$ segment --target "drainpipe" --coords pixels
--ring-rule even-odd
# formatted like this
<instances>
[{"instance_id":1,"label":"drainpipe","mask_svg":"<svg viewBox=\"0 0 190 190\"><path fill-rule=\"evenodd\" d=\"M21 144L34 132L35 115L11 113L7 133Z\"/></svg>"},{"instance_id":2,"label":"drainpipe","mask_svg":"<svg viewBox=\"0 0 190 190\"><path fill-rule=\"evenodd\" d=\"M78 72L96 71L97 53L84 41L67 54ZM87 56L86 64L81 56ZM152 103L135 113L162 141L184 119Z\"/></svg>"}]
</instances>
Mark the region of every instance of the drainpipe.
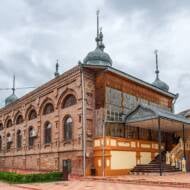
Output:
<instances>
[{"instance_id":1,"label":"drainpipe","mask_svg":"<svg viewBox=\"0 0 190 190\"><path fill-rule=\"evenodd\" d=\"M179 94L178 92L175 96L175 97L172 102L172 111L174 114L175 111L174 107L177 100L179 96Z\"/></svg>"},{"instance_id":2,"label":"drainpipe","mask_svg":"<svg viewBox=\"0 0 190 190\"><path fill-rule=\"evenodd\" d=\"M105 176L105 120L104 118L102 129L103 142L102 145L102 176Z\"/></svg>"},{"instance_id":3,"label":"drainpipe","mask_svg":"<svg viewBox=\"0 0 190 190\"><path fill-rule=\"evenodd\" d=\"M103 140L102 147L102 176L105 176L105 164L106 166L105 161L105 151L106 137L106 131L105 131L107 119L107 110L106 99L105 100L104 105L104 110L103 114L104 114L103 116L104 120L103 118L102 133ZM106 87L105 89L105 98L106 98Z\"/></svg>"},{"instance_id":4,"label":"drainpipe","mask_svg":"<svg viewBox=\"0 0 190 190\"><path fill-rule=\"evenodd\" d=\"M86 176L86 117L85 113L86 115L85 110L85 91L84 76L83 69L81 65L82 64L79 60L80 71L81 75L81 79L82 93L82 136L83 152L83 176Z\"/></svg>"}]
</instances>

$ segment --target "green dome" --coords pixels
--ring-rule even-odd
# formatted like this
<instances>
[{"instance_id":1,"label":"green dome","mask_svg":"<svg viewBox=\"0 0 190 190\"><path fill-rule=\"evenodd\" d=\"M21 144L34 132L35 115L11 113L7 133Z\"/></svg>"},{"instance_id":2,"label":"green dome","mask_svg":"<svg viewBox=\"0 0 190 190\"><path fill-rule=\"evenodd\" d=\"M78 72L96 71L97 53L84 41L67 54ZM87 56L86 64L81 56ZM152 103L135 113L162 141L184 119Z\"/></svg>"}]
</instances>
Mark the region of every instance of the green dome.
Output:
<instances>
[{"instance_id":1,"label":"green dome","mask_svg":"<svg viewBox=\"0 0 190 190\"><path fill-rule=\"evenodd\" d=\"M15 94L11 94L10 96L5 99L5 105L11 104L12 103L18 99L16 95Z\"/></svg>"},{"instance_id":2,"label":"green dome","mask_svg":"<svg viewBox=\"0 0 190 190\"><path fill-rule=\"evenodd\" d=\"M156 87L161 89L165 91L169 91L169 87L166 83L162 81L158 78L156 78L154 82L152 84Z\"/></svg>"},{"instance_id":3,"label":"green dome","mask_svg":"<svg viewBox=\"0 0 190 190\"><path fill-rule=\"evenodd\" d=\"M108 53L104 52L105 45L104 45L103 41L103 37L102 28L99 30L98 26L97 28L97 37L95 39L97 45L95 49L95 50L92 51L88 53L86 57L84 58L83 62L84 64L99 65L108 66L112 66L112 60L109 55Z\"/></svg>"},{"instance_id":4,"label":"green dome","mask_svg":"<svg viewBox=\"0 0 190 190\"><path fill-rule=\"evenodd\" d=\"M156 58L156 71L155 69L156 78L152 84L154 86L164 91L169 91L169 86L164 82L159 79L159 75L158 62L158 50L156 50L154 51Z\"/></svg>"},{"instance_id":5,"label":"green dome","mask_svg":"<svg viewBox=\"0 0 190 190\"><path fill-rule=\"evenodd\" d=\"M112 66L112 60L109 55L108 53L107 55L107 53L102 50L104 49L100 49L99 45L94 51L89 52L83 61L86 64L105 65Z\"/></svg>"}]
</instances>

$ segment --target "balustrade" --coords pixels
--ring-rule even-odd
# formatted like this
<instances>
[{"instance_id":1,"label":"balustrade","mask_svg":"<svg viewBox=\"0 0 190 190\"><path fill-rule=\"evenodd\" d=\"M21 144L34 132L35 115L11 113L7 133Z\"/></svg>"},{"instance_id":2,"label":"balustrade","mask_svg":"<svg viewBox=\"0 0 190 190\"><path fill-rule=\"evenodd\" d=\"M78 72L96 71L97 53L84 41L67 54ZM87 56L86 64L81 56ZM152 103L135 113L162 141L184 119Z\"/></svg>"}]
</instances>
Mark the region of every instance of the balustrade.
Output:
<instances>
[{"instance_id":1,"label":"balustrade","mask_svg":"<svg viewBox=\"0 0 190 190\"><path fill-rule=\"evenodd\" d=\"M166 153L166 164L169 164L176 167L177 168L178 168L184 172L186 172L186 161L184 157L184 146L185 148L185 150L190 150L190 140L186 140L185 143L185 147L184 144L184 143L182 139L180 139L179 143L169 152Z\"/></svg>"}]
</instances>

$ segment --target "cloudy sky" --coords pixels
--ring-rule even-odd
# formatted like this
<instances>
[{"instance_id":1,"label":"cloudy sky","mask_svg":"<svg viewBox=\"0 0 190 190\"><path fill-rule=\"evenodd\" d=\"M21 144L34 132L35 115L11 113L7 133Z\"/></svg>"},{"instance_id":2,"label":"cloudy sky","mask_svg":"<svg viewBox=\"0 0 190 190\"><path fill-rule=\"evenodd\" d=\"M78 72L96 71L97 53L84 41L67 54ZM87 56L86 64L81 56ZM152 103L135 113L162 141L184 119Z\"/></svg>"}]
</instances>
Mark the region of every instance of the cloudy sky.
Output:
<instances>
[{"instance_id":1,"label":"cloudy sky","mask_svg":"<svg viewBox=\"0 0 190 190\"><path fill-rule=\"evenodd\" d=\"M100 24L103 28L104 40L106 47L105 51L109 53L113 61L113 66L148 82L154 81L155 77L155 64L154 49L159 49L159 58L160 78L169 84L171 92L180 94L176 104L176 111L178 112L184 109L190 108L190 11L190 0L185 0L181 1L177 0L105 0L37 0L1 0L0 13L0 88L4 88L11 87L13 72L16 76L16 87L31 86L38 86L53 78L55 67L56 59L59 59L60 65L60 72L63 72L77 64L79 60L83 60L87 53L95 48L95 44L94 40L96 33L96 10L100 8ZM3 105L5 97L11 94L11 91L0 91L0 105ZM26 90L18 90L16 93L19 97L26 93Z\"/></svg>"}]
</instances>

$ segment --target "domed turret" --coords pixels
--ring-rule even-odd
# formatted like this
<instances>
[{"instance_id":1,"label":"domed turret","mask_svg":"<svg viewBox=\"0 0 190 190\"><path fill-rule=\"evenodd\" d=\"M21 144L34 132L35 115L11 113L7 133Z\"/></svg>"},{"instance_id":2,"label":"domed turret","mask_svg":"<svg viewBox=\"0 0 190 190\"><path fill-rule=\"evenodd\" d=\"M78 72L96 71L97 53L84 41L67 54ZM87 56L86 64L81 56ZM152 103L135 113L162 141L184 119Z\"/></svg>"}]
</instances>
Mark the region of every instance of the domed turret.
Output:
<instances>
[{"instance_id":1,"label":"domed turret","mask_svg":"<svg viewBox=\"0 0 190 190\"><path fill-rule=\"evenodd\" d=\"M8 104L12 103L18 99L16 95L15 94L11 94L10 96L5 99L5 105L9 105Z\"/></svg>"},{"instance_id":2,"label":"domed turret","mask_svg":"<svg viewBox=\"0 0 190 190\"><path fill-rule=\"evenodd\" d=\"M156 78L154 82L151 84L158 88L165 91L169 91L169 86L164 82L159 79L159 75L158 64L158 52L159 51L155 50L156 62L156 69L155 74L156 72Z\"/></svg>"},{"instance_id":3,"label":"domed turret","mask_svg":"<svg viewBox=\"0 0 190 190\"><path fill-rule=\"evenodd\" d=\"M156 87L161 89L165 91L169 91L169 87L166 83L162 81L158 78L159 79L156 78L154 82L152 84Z\"/></svg>"},{"instance_id":4,"label":"domed turret","mask_svg":"<svg viewBox=\"0 0 190 190\"><path fill-rule=\"evenodd\" d=\"M13 91L11 95L5 99L5 105L11 104L12 103L18 99L16 95L15 94L15 76L13 76L13 84L12 91Z\"/></svg>"},{"instance_id":5,"label":"domed turret","mask_svg":"<svg viewBox=\"0 0 190 190\"><path fill-rule=\"evenodd\" d=\"M88 53L87 55L83 61L86 64L104 65L112 66L112 60L109 55L109 54L103 51L103 49L101 49L98 45L95 50Z\"/></svg>"},{"instance_id":6,"label":"domed turret","mask_svg":"<svg viewBox=\"0 0 190 190\"><path fill-rule=\"evenodd\" d=\"M95 50L88 53L86 57L84 58L83 62L84 64L101 65L112 66L112 60L109 55L108 53L104 52L104 49L105 47L103 43L103 35L101 27L99 30L99 11L97 11L97 36L95 40L97 44L97 46Z\"/></svg>"}]
</instances>

